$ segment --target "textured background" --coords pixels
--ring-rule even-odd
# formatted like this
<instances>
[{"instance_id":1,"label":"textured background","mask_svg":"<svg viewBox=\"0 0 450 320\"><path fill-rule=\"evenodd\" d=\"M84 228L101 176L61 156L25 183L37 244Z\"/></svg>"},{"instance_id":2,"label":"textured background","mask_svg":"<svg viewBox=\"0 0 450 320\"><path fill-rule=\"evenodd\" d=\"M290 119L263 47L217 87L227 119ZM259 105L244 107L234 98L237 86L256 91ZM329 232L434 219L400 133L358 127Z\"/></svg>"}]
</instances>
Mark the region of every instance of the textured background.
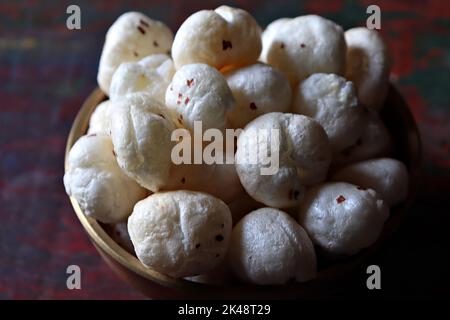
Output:
<instances>
[{"instance_id":1,"label":"textured background","mask_svg":"<svg viewBox=\"0 0 450 320\"><path fill-rule=\"evenodd\" d=\"M174 30L193 12L206 8L214 8L223 3L218 1L168 1L164 0L140 1L29 1L0 1L0 299L63 299L144 298L114 275L96 253L76 218L64 192L62 181L65 140L75 116L84 99L96 85L96 73L104 35L109 25L124 11L137 10L165 22ZM367 5L377 3L382 9L382 31L393 54L392 78L408 102L421 131L424 150L423 182L409 219L387 248L372 260L382 267L382 292L367 292L363 270L337 295L341 297L426 297L447 296L450 283L449 241L450 209L450 81L450 1L289 1L283 0L261 1L247 0L228 3L244 8L253 14L262 26L279 17L316 13L332 19L347 28L365 24ZM82 269L82 290L68 291L65 286L66 266L77 263ZM82 30L70 31L65 28L66 7L74 2L82 9Z\"/></svg>"}]
</instances>

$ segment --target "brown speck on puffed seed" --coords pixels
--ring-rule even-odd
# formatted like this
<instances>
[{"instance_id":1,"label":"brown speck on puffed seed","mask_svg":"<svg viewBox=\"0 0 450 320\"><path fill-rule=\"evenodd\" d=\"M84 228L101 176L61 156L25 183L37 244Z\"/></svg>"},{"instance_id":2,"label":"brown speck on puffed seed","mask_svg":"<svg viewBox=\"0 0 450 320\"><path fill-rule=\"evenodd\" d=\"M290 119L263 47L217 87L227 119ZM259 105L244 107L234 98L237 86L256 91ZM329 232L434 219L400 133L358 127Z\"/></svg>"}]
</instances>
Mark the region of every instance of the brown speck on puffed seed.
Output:
<instances>
[{"instance_id":1,"label":"brown speck on puffed seed","mask_svg":"<svg viewBox=\"0 0 450 320\"><path fill-rule=\"evenodd\" d=\"M166 119L164 115L162 114L157 114L164 119Z\"/></svg>"},{"instance_id":2,"label":"brown speck on puffed seed","mask_svg":"<svg viewBox=\"0 0 450 320\"><path fill-rule=\"evenodd\" d=\"M300 46L301 48L305 48L307 46L303 43L301 43Z\"/></svg>"},{"instance_id":3,"label":"brown speck on puffed seed","mask_svg":"<svg viewBox=\"0 0 450 320\"><path fill-rule=\"evenodd\" d=\"M219 242L222 241L223 241L224 238L223 235L219 234L220 235L216 235L215 240Z\"/></svg>"},{"instance_id":4,"label":"brown speck on puffed seed","mask_svg":"<svg viewBox=\"0 0 450 320\"><path fill-rule=\"evenodd\" d=\"M143 20L141 18L139 22L141 23L139 24L141 24L145 26L145 27L149 27L149 24Z\"/></svg>"},{"instance_id":5,"label":"brown speck on puffed seed","mask_svg":"<svg viewBox=\"0 0 450 320\"><path fill-rule=\"evenodd\" d=\"M346 200L344 196L341 195L337 198L336 199L337 203L339 204L345 201Z\"/></svg>"},{"instance_id":6,"label":"brown speck on puffed seed","mask_svg":"<svg viewBox=\"0 0 450 320\"><path fill-rule=\"evenodd\" d=\"M135 51L133 51L133 55L136 57L138 57L139 56L137 52Z\"/></svg>"},{"instance_id":7,"label":"brown speck on puffed seed","mask_svg":"<svg viewBox=\"0 0 450 320\"><path fill-rule=\"evenodd\" d=\"M115 158L116 156L116 154L114 150L112 152L113 154Z\"/></svg>"},{"instance_id":8,"label":"brown speck on puffed seed","mask_svg":"<svg viewBox=\"0 0 450 320\"><path fill-rule=\"evenodd\" d=\"M223 50L227 50L228 48L232 49L232 43L229 41L224 40L222 41L223 49Z\"/></svg>"},{"instance_id":9,"label":"brown speck on puffed seed","mask_svg":"<svg viewBox=\"0 0 450 320\"><path fill-rule=\"evenodd\" d=\"M90 134L86 137L94 137L98 135L95 133L91 134Z\"/></svg>"},{"instance_id":10,"label":"brown speck on puffed seed","mask_svg":"<svg viewBox=\"0 0 450 320\"><path fill-rule=\"evenodd\" d=\"M195 248L197 249L200 248L200 243L196 244Z\"/></svg>"},{"instance_id":11,"label":"brown speck on puffed seed","mask_svg":"<svg viewBox=\"0 0 450 320\"><path fill-rule=\"evenodd\" d=\"M190 87L194 84L193 83L194 79L190 79L190 81L188 78L187 82L187 86Z\"/></svg>"},{"instance_id":12,"label":"brown speck on puffed seed","mask_svg":"<svg viewBox=\"0 0 450 320\"><path fill-rule=\"evenodd\" d=\"M154 47L158 47L159 45L157 41L153 41L153 43Z\"/></svg>"},{"instance_id":13,"label":"brown speck on puffed seed","mask_svg":"<svg viewBox=\"0 0 450 320\"><path fill-rule=\"evenodd\" d=\"M146 31L140 26L137 27L137 28L141 34L145 35L146 33Z\"/></svg>"},{"instance_id":14,"label":"brown speck on puffed seed","mask_svg":"<svg viewBox=\"0 0 450 320\"><path fill-rule=\"evenodd\" d=\"M186 180L184 177L181 179L181 183L184 184Z\"/></svg>"},{"instance_id":15,"label":"brown speck on puffed seed","mask_svg":"<svg viewBox=\"0 0 450 320\"><path fill-rule=\"evenodd\" d=\"M250 109L255 110L257 109L257 107L255 103L253 102L251 102L250 105Z\"/></svg>"},{"instance_id":16,"label":"brown speck on puffed seed","mask_svg":"<svg viewBox=\"0 0 450 320\"><path fill-rule=\"evenodd\" d=\"M188 96L185 100L184 104L187 105L188 104L190 100Z\"/></svg>"},{"instance_id":17,"label":"brown speck on puffed seed","mask_svg":"<svg viewBox=\"0 0 450 320\"><path fill-rule=\"evenodd\" d=\"M284 43L280 43L280 48L283 49L285 48L285 44Z\"/></svg>"}]
</instances>

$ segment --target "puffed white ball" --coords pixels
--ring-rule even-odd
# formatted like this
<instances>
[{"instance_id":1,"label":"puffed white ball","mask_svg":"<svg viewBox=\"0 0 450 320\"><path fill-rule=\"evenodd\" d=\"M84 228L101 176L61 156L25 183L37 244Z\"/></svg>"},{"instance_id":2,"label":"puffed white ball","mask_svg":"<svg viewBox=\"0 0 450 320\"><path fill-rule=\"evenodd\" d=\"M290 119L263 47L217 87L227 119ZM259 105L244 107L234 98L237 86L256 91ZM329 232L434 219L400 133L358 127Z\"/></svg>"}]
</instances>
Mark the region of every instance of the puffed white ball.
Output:
<instances>
[{"instance_id":1,"label":"puffed white ball","mask_svg":"<svg viewBox=\"0 0 450 320\"><path fill-rule=\"evenodd\" d=\"M177 32L173 43L172 54L176 68L178 69L187 64L200 63L204 63L219 69L228 66L240 66L250 64L256 62L259 56L262 47L261 40L261 30L254 18L247 12L241 9L225 6L221 6L214 10L204 10L196 12L186 19Z\"/></svg>"},{"instance_id":2,"label":"puffed white ball","mask_svg":"<svg viewBox=\"0 0 450 320\"><path fill-rule=\"evenodd\" d=\"M124 249L130 253L134 254L134 248L129 235L127 225L127 221L123 221L125 222L120 222L109 226L109 230L111 238Z\"/></svg>"},{"instance_id":3,"label":"puffed white ball","mask_svg":"<svg viewBox=\"0 0 450 320\"><path fill-rule=\"evenodd\" d=\"M299 282L307 281L316 277L316 257L313 245L304 229L292 218L287 214L279 210L271 208L261 208L246 215L232 230L229 254L230 263L236 276L245 281L262 285L284 284L293 279Z\"/></svg>"},{"instance_id":4,"label":"puffed white ball","mask_svg":"<svg viewBox=\"0 0 450 320\"><path fill-rule=\"evenodd\" d=\"M347 63L345 77L354 83L357 89L358 100L364 105L374 110L379 110L385 99L388 91L389 83L389 76L391 64L387 47L377 30L370 30L363 27L350 29L345 32L345 38L347 45Z\"/></svg>"},{"instance_id":5,"label":"puffed white ball","mask_svg":"<svg viewBox=\"0 0 450 320\"><path fill-rule=\"evenodd\" d=\"M109 95L110 83L114 73L121 63L126 62L135 62L151 54L164 53L169 53L173 42L173 33L164 23L154 20L139 12L128 12L123 14L112 24L107 33L99 64L99 68L97 78L98 83L103 92Z\"/></svg>"},{"instance_id":6,"label":"puffed white ball","mask_svg":"<svg viewBox=\"0 0 450 320\"><path fill-rule=\"evenodd\" d=\"M365 126L360 137L356 141L354 144L340 151L333 156L332 165L333 168L338 168L344 165L352 163L377 157L385 156L389 154L392 146L392 141L389 133L378 113L372 110L369 110Z\"/></svg>"},{"instance_id":7,"label":"puffed white ball","mask_svg":"<svg viewBox=\"0 0 450 320\"><path fill-rule=\"evenodd\" d=\"M90 118L89 123L87 134L94 134L92 133L110 135L110 121L111 103L109 99L100 103L95 109Z\"/></svg>"},{"instance_id":8,"label":"puffed white ball","mask_svg":"<svg viewBox=\"0 0 450 320\"><path fill-rule=\"evenodd\" d=\"M314 120L306 116L284 113L273 112L262 115L249 123L238 137L235 159L237 172L241 182L248 194L258 201L272 207L285 208L297 205L300 201L303 195L305 185L311 185L323 181L326 176L331 159L331 150L327 135L322 127Z\"/></svg>"},{"instance_id":9,"label":"puffed white ball","mask_svg":"<svg viewBox=\"0 0 450 320\"><path fill-rule=\"evenodd\" d=\"M307 15L294 18L285 18L277 20L268 25L262 36L263 47L260 60L271 65L280 70L285 74L293 86L314 73L333 73L343 75L345 70L346 45L342 28L335 23L322 17L315 15Z\"/></svg>"},{"instance_id":10,"label":"puffed white ball","mask_svg":"<svg viewBox=\"0 0 450 320\"><path fill-rule=\"evenodd\" d=\"M236 101L236 107L228 113L228 118L231 126L235 128L243 128L250 121L263 114L271 112L288 112L290 108L292 94L290 84L283 74L269 65L258 63L241 68L229 71L224 74L228 84Z\"/></svg>"},{"instance_id":11,"label":"puffed white ball","mask_svg":"<svg viewBox=\"0 0 450 320\"><path fill-rule=\"evenodd\" d=\"M208 164L204 162L200 164L173 164L170 170L170 177L168 182L163 186L161 190L178 190L182 189L194 191L206 192L228 203L232 201L242 193L243 189L236 171L235 163L225 163L226 157L217 151L216 159L224 159L219 163ZM234 153L230 156L233 160Z\"/></svg>"},{"instance_id":12,"label":"puffed white ball","mask_svg":"<svg viewBox=\"0 0 450 320\"><path fill-rule=\"evenodd\" d=\"M84 214L97 220L104 223L115 223L126 219L131 213L136 202L145 197L146 191L121 171L114 156L113 145L109 136L101 134L91 134L80 138L74 145L70 151L67 162L67 168L64 177L64 183L67 194L76 199L81 209Z\"/></svg>"},{"instance_id":13,"label":"puffed white ball","mask_svg":"<svg viewBox=\"0 0 450 320\"><path fill-rule=\"evenodd\" d=\"M136 204L132 214L128 220L128 230L138 258L146 266L173 277L177 278L191 276L206 273L221 263L227 251L229 242L232 222L229 209L223 201L207 194L182 190L180 191L156 193L141 201Z\"/></svg>"},{"instance_id":14,"label":"puffed white ball","mask_svg":"<svg viewBox=\"0 0 450 320\"><path fill-rule=\"evenodd\" d=\"M358 104L355 89L352 83L337 75L331 74L318 73L312 75L300 83L295 89L293 105L293 112L311 117L323 126L329 138L331 146L335 153L355 143L362 133L365 126L366 112L364 108Z\"/></svg>"},{"instance_id":15,"label":"puffed white ball","mask_svg":"<svg viewBox=\"0 0 450 320\"><path fill-rule=\"evenodd\" d=\"M201 121L203 130L213 128L224 129L227 121L226 115L235 105L235 100L227 83L223 75L214 68L205 64L191 64L181 67L175 74L166 92L165 100L166 104L172 115L173 120L181 126L193 131L195 121Z\"/></svg>"},{"instance_id":16,"label":"puffed white ball","mask_svg":"<svg viewBox=\"0 0 450 320\"><path fill-rule=\"evenodd\" d=\"M352 164L345 167L340 170L333 175L332 180L348 182L365 188L370 188L376 191L379 196L392 206L405 200L408 194L408 184L409 178L406 166L401 162L395 159L387 158L379 158L377 159L372 159Z\"/></svg>"},{"instance_id":17,"label":"puffed white ball","mask_svg":"<svg viewBox=\"0 0 450 320\"><path fill-rule=\"evenodd\" d=\"M133 93L112 102L113 103L114 111L111 116L111 134L117 159L119 165L126 174L135 180L142 186L149 190L156 192L169 180L171 164L171 152L174 144L171 140L171 133L176 127L170 119L166 107L146 93Z\"/></svg>"},{"instance_id":18,"label":"puffed white ball","mask_svg":"<svg viewBox=\"0 0 450 320\"><path fill-rule=\"evenodd\" d=\"M137 62L122 63L113 75L110 88L110 98L113 100L131 93L138 92L145 92L149 94L154 98L163 104L165 103L165 93L167 88L170 83L175 71L171 58L165 54L154 54L156 55L151 55Z\"/></svg>"},{"instance_id":19,"label":"puffed white ball","mask_svg":"<svg viewBox=\"0 0 450 320\"><path fill-rule=\"evenodd\" d=\"M299 214L299 223L304 227L314 244L318 246L326 253L332 256L343 255L352 255L374 243L381 233L389 214L389 208L374 190L362 188L348 183L340 182L331 182L317 185L309 189L300 205Z\"/></svg>"}]
</instances>

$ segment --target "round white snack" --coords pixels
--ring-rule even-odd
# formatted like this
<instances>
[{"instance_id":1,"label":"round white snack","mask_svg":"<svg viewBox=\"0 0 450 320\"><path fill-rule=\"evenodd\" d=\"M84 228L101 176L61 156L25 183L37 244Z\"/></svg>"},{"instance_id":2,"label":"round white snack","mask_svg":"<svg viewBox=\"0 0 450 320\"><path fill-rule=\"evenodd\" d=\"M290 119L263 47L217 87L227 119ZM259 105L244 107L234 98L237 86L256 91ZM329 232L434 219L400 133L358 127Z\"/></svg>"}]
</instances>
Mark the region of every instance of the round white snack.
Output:
<instances>
[{"instance_id":1,"label":"round white snack","mask_svg":"<svg viewBox=\"0 0 450 320\"><path fill-rule=\"evenodd\" d=\"M356 93L353 84L341 77L334 74L329 74L317 73L307 78L296 87L294 95L293 108L293 112L305 115L313 118L323 126L329 138L331 146L335 153L355 143L362 133L365 126L366 112L365 108L359 105L356 97Z\"/></svg>"},{"instance_id":2,"label":"round white snack","mask_svg":"<svg viewBox=\"0 0 450 320\"><path fill-rule=\"evenodd\" d=\"M399 203L406 199L408 192L408 172L406 166L401 162L395 159L387 158L378 158L355 163L345 167L340 170L333 175L332 180L348 182L365 188L370 188L376 191L379 196L387 202L391 206Z\"/></svg>"},{"instance_id":3,"label":"round white snack","mask_svg":"<svg viewBox=\"0 0 450 320\"><path fill-rule=\"evenodd\" d=\"M115 158L111 139L108 135L96 134L81 137L74 145L70 151L67 162L67 168L64 177L64 183L67 194L76 199L83 213L88 216L98 220L104 223L115 223L124 220L131 214L134 204L146 195L146 191L142 188L134 181L126 176L120 169Z\"/></svg>"},{"instance_id":4,"label":"round white snack","mask_svg":"<svg viewBox=\"0 0 450 320\"><path fill-rule=\"evenodd\" d=\"M168 55L164 54L154 54L156 55L151 55L137 62L122 63L113 75L110 88L110 97L112 101L127 94L137 92L145 92L149 94L154 98L163 104L165 103L165 93L167 88L170 83L175 71L172 61Z\"/></svg>"},{"instance_id":5,"label":"round white snack","mask_svg":"<svg viewBox=\"0 0 450 320\"><path fill-rule=\"evenodd\" d=\"M284 284L293 279L299 282L307 281L316 277L316 257L313 245L304 229L292 218L287 214L279 210L271 208L261 208L246 215L232 230L229 254L230 263L236 275L245 281L263 285Z\"/></svg>"},{"instance_id":6,"label":"round white snack","mask_svg":"<svg viewBox=\"0 0 450 320\"><path fill-rule=\"evenodd\" d=\"M135 62L149 55L159 53L169 53L173 42L173 33L164 23L154 20L139 12L128 12L123 14L112 24L107 33L99 64L99 69L97 79L99 86L105 93L109 95L110 83L114 73L121 63L126 62Z\"/></svg>"},{"instance_id":7,"label":"round white snack","mask_svg":"<svg viewBox=\"0 0 450 320\"><path fill-rule=\"evenodd\" d=\"M225 128L227 120L226 113L234 107L235 101L230 89L223 75L215 69L205 64L190 64L182 67L175 74L166 92L165 100L175 122L184 127L193 130L195 121L201 121L203 130L214 128L221 129Z\"/></svg>"},{"instance_id":8,"label":"round white snack","mask_svg":"<svg viewBox=\"0 0 450 320\"><path fill-rule=\"evenodd\" d=\"M389 154L392 144L390 135L386 127L376 111L369 110L366 124L361 135L354 144L342 150L333 156L332 165L335 168L340 167L343 165L376 157L384 156Z\"/></svg>"},{"instance_id":9,"label":"round white snack","mask_svg":"<svg viewBox=\"0 0 450 320\"><path fill-rule=\"evenodd\" d=\"M138 258L146 266L176 278L196 275L206 273L222 262L228 248L232 222L229 209L223 201L207 194L182 190L180 191L156 193L137 203L132 214L128 220L128 230Z\"/></svg>"},{"instance_id":10,"label":"round white snack","mask_svg":"<svg viewBox=\"0 0 450 320\"><path fill-rule=\"evenodd\" d=\"M354 83L357 89L357 93L359 102L372 109L377 110L380 108L387 95L389 84L389 76L391 64L387 47L380 35L376 30L370 30L364 27L350 29L345 32L345 38L347 45L347 63L345 77Z\"/></svg>"},{"instance_id":11,"label":"round white snack","mask_svg":"<svg viewBox=\"0 0 450 320\"><path fill-rule=\"evenodd\" d=\"M127 222L120 222L110 226L111 238L123 248L130 253L134 254L134 248L129 235L127 226Z\"/></svg>"},{"instance_id":12,"label":"round white snack","mask_svg":"<svg viewBox=\"0 0 450 320\"><path fill-rule=\"evenodd\" d=\"M196 12L187 18L176 33L172 48L172 54L175 65L177 69L187 64L198 63L204 63L214 67L220 69L226 66L240 66L256 62L261 51L261 30L254 18L247 12L241 9L225 6L221 6L214 10L204 10Z\"/></svg>"},{"instance_id":13,"label":"round white snack","mask_svg":"<svg viewBox=\"0 0 450 320\"><path fill-rule=\"evenodd\" d=\"M135 180L142 186L149 190L156 192L169 180L170 174L170 169L172 164L171 157L171 152L174 144L171 140L171 132L175 129L175 125L170 120L165 107L146 93L134 93L112 102L114 110L111 116L111 134L114 147L119 165L126 174Z\"/></svg>"},{"instance_id":14,"label":"round white snack","mask_svg":"<svg viewBox=\"0 0 450 320\"><path fill-rule=\"evenodd\" d=\"M162 190L178 190L183 189L187 190L205 192L218 198L227 203L232 201L240 195L244 191L238 177L234 163L229 164L225 163L225 156L221 156L218 152L216 156L224 160L220 163L215 163L209 164L205 163L199 164L186 164L172 165L170 173L170 181L162 187ZM231 157L233 159L234 153Z\"/></svg>"},{"instance_id":15,"label":"round white snack","mask_svg":"<svg viewBox=\"0 0 450 320\"><path fill-rule=\"evenodd\" d=\"M300 206L299 213L299 223L305 228L314 244L318 245L327 253L333 255L352 255L374 243L379 236L389 215L389 207L382 201L374 190L361 188L351 184L342 182L334 183L326 183L317 185L308 190Z\"/></svg>"},{"instance_id":16,"label":"round white snack","mask_svg":"<svg viewBox=\"0 0 450 320\"><path fill-rule=\"evenodd\" d=\"M90 118L89 123L88 134L94 134L92 133L110 135L110 121L111 103L109 99L100 103L95 109Z\"/></svg>"},{"instance_id":17,"label":"round white snack","mask_svg":"<svg viewBox=\"0 0 450 320\"><path fill-rule=\"evenodd\" d=\"M205 284L225 286L232 284L236 280L226 258L222 262L209 272L195 276L187 277L185 279L193 282Z\"/></svg>"},{"instance_id":18,"label":"round white snack","mask_svg":"<svg viewBox=\"0 0 450 320\"><path fill-rule=\"evenodd\" d=\"M316 73L333 73L343 75L345 70L346 45L343 31L341 27L333 22L317 15L306 15L290 19L286 18L277 20L268 25L262 36L263 47L260 59L264 62L269 64L282 71L287 77L293 86L310 75Z\"/></svg>"},{"instance_id":19,"label":"round white snack","mask_svg":"<svg viewBox=\"0 0 450 320\"><path fill-rule=\"evenodd\" d=\"M248 122L265 113L274 112L288 112L290 108L292 95L290 85L288 81L282 73L268 65L258 63L238 69L227 72L225 74L228 84L236 101L236 107L228 114L228 118L232 127L237 128L243 128Z\"/></svg>"},{"instance_id":20,"label":"round white snack","mask_svg":"<svg viewBox=\"0 0 450 320\"><path fill-rule=\"evenodd\" d=\"M323 181L326 177L331 158L331 151L327 135L322 127L315 121L308 117L300 115L273 112L260 116L248 124L238 138L235 157L236 169L241 182L248 194L258 201L272 207L285 208L297 205L300 201L303 195L305 185L311 185Z\"/></svg>"}]
</instances>

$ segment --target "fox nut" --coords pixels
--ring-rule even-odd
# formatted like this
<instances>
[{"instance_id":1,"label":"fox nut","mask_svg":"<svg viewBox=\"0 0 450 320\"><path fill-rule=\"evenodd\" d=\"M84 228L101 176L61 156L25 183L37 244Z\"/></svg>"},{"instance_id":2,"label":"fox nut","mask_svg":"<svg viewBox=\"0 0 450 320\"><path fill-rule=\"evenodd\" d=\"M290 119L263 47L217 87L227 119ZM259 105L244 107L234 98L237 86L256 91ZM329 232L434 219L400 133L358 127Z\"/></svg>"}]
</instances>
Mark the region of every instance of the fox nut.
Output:
<instances>
[{"instance_id":1,"label":"fox nut","mask_svg":"<svg viewBox=\"0 0 450 320\"><path fill-rule=\"evenodd\" d=\"M292 218L282 211L271 208L262 208L245 215L232 230L229 254L229 258L232 269L237 276L245 281L263 285L284 284L293 279L299 282L307 281L316 277L316 257L313 245L304 229Z\"/></svg>"},{"instance_id":2,"label":"fox nut","mask_svg":"<svg viewBox=\"0 0 450 320\"><path fill-rule=\"evenodd\" d=\"M101 134L93 134L81 137L74 145L70 151L67 163L67 168L64 178L64 183L67 194L76 199L82 211L86 215L104 223L114 223L125 220L131 213L136 202L145 197L146 191L121 171L114 156L113 145L109 136Z\"/></svg>"},{"instance_id":3,"label":"fox nut","mask_svg":"<svg viewBox=\"0 0 450 320\"><path fill-rule=\"evenodd\" d=\"M110 121L111 103L109 99L100 103L95 109L90 118L89 123L89 127L87 133L90 134L96 133L97 134L103 134L110 135Z\"/></svg>"},{"instance_id":4,"label":"fox nut","mask_svg":"<svg viewBox=\"0 0 450 320\"><path fill-rule=\"evenodd\" d=\"M379 110L385 99L388 91L389 83L389 76L391 64L387 47L380 35L376 30L370 30L364 27L350 29L345 32L345 38L347 45L347 63L345 77L354 83L357 89L357 93L359 102L368 107L374 110Z\"/></svg>"},{"instance_id":5,"label":"fox nut","mask_svg":"<svg viewBox=\"0 0 450 320\"><path fill-rule=\"evenodd\" d=\"M207 194L182 190L180 191L156 193L141 201L136 204L132 213L128 220L128 230L138 258L146 266L176 278L192 276L206 273L212 270L222 262L228 249L232 222L229 209L224 202Z\"/></svg>"},{"instance_id":6,"label":"fox nut","mask_svg":"<svg viewBox=\"0 0 450 320\"><path fill-rule=\"evenodd\" d=\"M146 93L134 93L117 100L113 101L114 111L111 116L111 134L117 159L119 165L126 174L135 180L142 186L149 190L156 192L168 181L170 174L170 169L172 164L171 155L173 144L171 140L171 134L175 127L172 121L170 121L165 106L161 104Z\"/></svg>"},{"instance_id":7,"label":"fox nut","mask_svg":"<svg viewBox=\"0 0 450 320\"><path fill-rule=\"evenodd\" d=\"M298 204L302 198L305 186L317 183L325 179L331 159L331 151L327 135L322 127L314 120L306 116L274 112L262 115L249 123L238 137L235 159L237 173L244 188L251 197L267 206L282 208L292 207Z\"/></svg>"},{"instance_id":8,"label":"fox nut","mask_svg":"<svg viewBox=\"0 0 450 320\"><path fill-rule=\"evenodd\" d=\"M258 63L230 71L224 74L227 80L229 86L236 101L236 107L228 113L228 118L232 126L236 128L243 128L248 122L265 113L274 112L288 112L290 108L292 95L290 84L283 74L269 65Z\"/></svg>"},{"instance_id":9,"label":"fox nut","mask_svg":"<svg viewBox=\"0 0 450 320\"><path fill-rule=\"evenodd\" d=\"M165 100L166 104L172 115L173 120L181 126L193 131L195 121L201 121L203 130L213 128L224 129L227 121L226 115L228 111L234 107L235 101L226 81L222 74L212 67L205 64L191 64L181 67L175 74L166 92Z\"/></svg>"},{"instance_id":10,"label":"fox nut","mask_svg":"<svg viewBox=\"0 0 450 320\"><path fill-rule=\"evenodd\" d=\"M100 60L97 78L98 83L103 92L109 95L110 83L114 73L121 63L126 62L136 62L148 55L159 53L166 53L170 52L173 40L173 33L164 23L154 20L139 12L128 12L121 15L110 27L106 35L105 41Z\"/></svg>"},{"instance_id":11,"label":"fox nut","mask_svg":"<svg viewBox=\"0 0 450 320\"><path fill-rule=\"evenodd\" d=\"M184 65L195 63L204 63L214 67L220 69L226 66L241 66L256 62L259 56L262 47L261 40L261 30L254 18L247 12L241 9L225 6L221 6L214 10L204 10L196 12L186 19L177 32L173 43L172 54L176 68L178 69Z\"/></svg>"},{"instance_id":12,"label":"fox nut","mask_svg":"<svg viewBox=\"0 0 450 320\"><path fill-rule=\"evenodd\" d=\"M406 199L408 192L408 172L406 166L401 162L395 159L385 158L379 158L364 161L352 164L345 167L340 170L333 175L332 180L346 182L354 184L364 188L369 188L375 190L379 196L391 206L397 204Z\"/></svg>"},{"instance_id":13,"label":"fox nut","mask_svg":"<svg viewBox=\"0 0 450 320\"><path fill-rule=\"evenodd\" d=\"M355 143L362 133L365 126L366 116L366 110L358 104L355 89L352 83L337 75L320 73L312 75L299 84L295 90L293 105L293 112L305 115L313 118L322 125L328 135L333 152L337 152Z\"/></svg>"},{"instance_id":14,"label":"fox nut","mask_svg":"<svg viewBox=\"0 0 450 320\"><path fill-rule=\"evenodd\" d=\"M145 92L149 94L154 98L163 104L165 103L165 92L175 72L172 60L165 54L154 54L156 55L151 55L137 62L132 62L122 63L113 75L110 88L110 98L113 100L130 93L139 92Z\"/></svg>"},{"instance_id":15,"label":"fox nut","mask_svg":"<svg viewBox=\"0 0 450 320\"><path fill-rule=\"evenodd\" d=\"M389 207L382 201L374 190L361 188L351 184L342 182L334 182L316 185L308 190L299 208L299 223L304 227L314 244L318 245L324 252L332 256L347 255L352 255L374 243L381 233L389 214Z\"/></svg>"},{"instance_id":16,"label":"fox nut","mask_svg":"<svg viewBox=\"0 0 450 320\"><path fill-rule=\"evenodd\" d=\"M315 15L306 15L290 19L286 18L277 20L268 25L262 36L263 47L260 59L264 62L270 64L284 73L294 87L300 81L315 73L332 73L344 75L345 69L346 46L343 29L335 23L322 17Z\"/></svg>"},{"instance_id":17,"label":"fox nut","mask_svg":"<svg viewBox=\"0 0 450 320\"><path fill-rule=\"evenodd\" d=\"M370 110L369 111L366 124L360 137L356 141L355 143L335 154L332 161L332 165L334 168L338 168L344 165L356 162L386 155L390 152L391 146L391 137L386 127L376 111Z\"/></svg>"}]
</instances>

